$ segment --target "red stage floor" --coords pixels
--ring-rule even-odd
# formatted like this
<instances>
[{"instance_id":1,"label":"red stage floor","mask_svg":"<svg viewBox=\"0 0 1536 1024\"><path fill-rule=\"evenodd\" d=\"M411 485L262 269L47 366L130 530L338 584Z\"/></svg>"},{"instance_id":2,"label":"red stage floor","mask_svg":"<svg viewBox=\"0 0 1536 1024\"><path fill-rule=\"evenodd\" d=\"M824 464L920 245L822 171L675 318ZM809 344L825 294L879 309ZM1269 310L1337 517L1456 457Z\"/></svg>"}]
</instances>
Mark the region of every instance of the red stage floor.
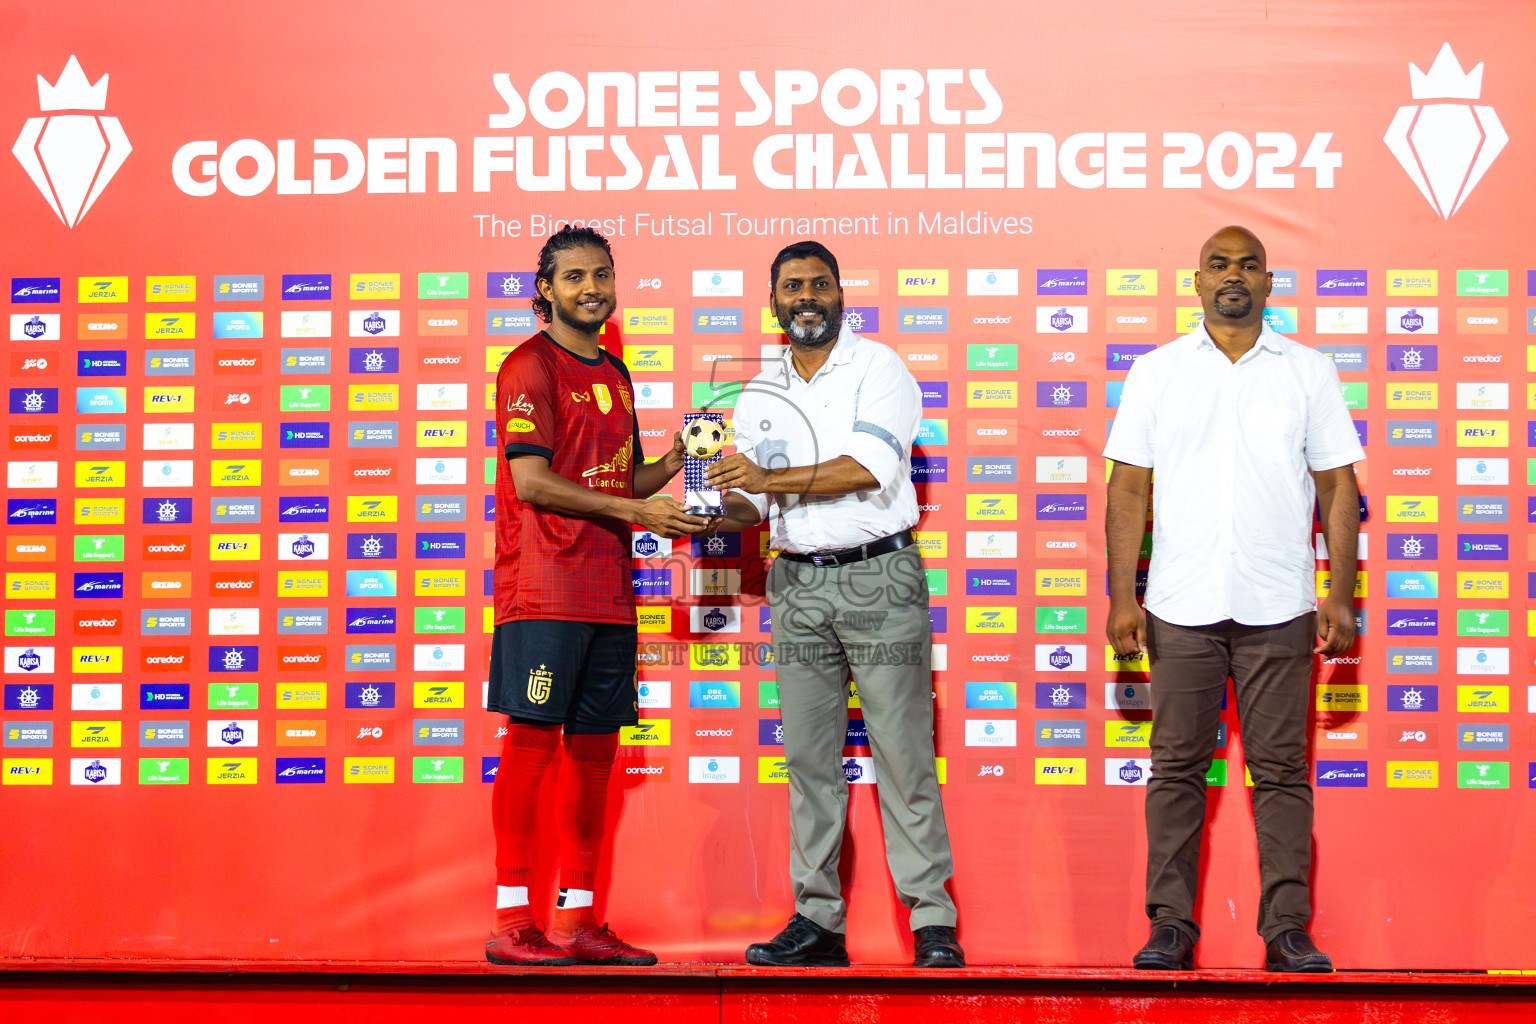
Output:
<instances>
[{"instance_id":1,"label":"red stage floor","mask_svg":"<svg viewBox=\"0 0 1536 1024\"><path fill-rule=\"evenodd\" d=\"M1199 1022L1226 1024L1366 1022L1377 1024L1467 1021L1526 1021L1536 1017L1536 975L1482 973L1344 972L1332 975L1279 975L1256 971L1215 970L1156 974L1125 969L972 968L958 971L919 971L911 968L763 969L736 964L667 964L652 968L564 968L520 971L467 962L380 962L19 960L0 960L0 1019L7 1024L66 1024L107 1021L204 1024L310 1024L415 1024L444 1020L621 1020L629 1024L767 1024L771 1022L880 1021L942 1022L1049 1021L1053 1024Z\"/></svg>"}]
</instances>

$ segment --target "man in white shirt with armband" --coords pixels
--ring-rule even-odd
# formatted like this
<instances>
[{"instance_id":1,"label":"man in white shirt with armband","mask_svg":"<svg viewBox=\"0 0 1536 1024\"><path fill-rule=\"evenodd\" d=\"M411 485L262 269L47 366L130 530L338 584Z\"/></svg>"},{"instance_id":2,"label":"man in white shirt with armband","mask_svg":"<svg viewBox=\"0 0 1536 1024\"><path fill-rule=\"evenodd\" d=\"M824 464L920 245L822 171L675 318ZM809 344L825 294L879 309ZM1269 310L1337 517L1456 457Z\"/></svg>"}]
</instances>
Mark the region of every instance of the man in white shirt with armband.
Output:
<instances>
[{"instance_id":1,"label":"man in white shirt with armband","mask_svg":"<svg viewBox=\"0 0 1536 1024\"><path fill-rule=\"evenodd\" d=\"M1330 358L1271 331L1262 316L1271 285L1263 246L1250 231L1232 226L1214 234L1203 246L1195 281L1205 320L1195 331L1137 359L1128 376L1104 456L1113 461L1106 515L1110 601L1107 636L1119 657L1147 652L1151 675L1153 772L1146 793L1148 942L1132 960L1139 969L1190 969L1199 929L1193 920L1207 784L1227 678L1232 678L1252 795L1262 881L1257 928L1266 945L1266 970L1331 972L1331 959L1316 948L1305 929L1312 913L1309 884L1313 800L1307 761L1307 726L1313 656L1338 657L1353 644L1359 500L1352 464L1365 458ZM1153 543L1143 612L1136 602L1135 572L1154 469ZM1331 587L1320 606L1315 599L1314 496L1320 512L1331 573Z\"/></svg>"},{"instance_id":2,"label":"man in white shirt with armband","mask_svg":"<svg viewBox=\"0 0 1536 1024\"><path fill-rule=\"evenodd\" d=\"M737 452L711 466L707 484L724 492L723 530L750 528L772 511L771 546L779 552L767 578L791 807L791 881L797 910L778 937L748 947L748 963L778 966L846 966L846 913L838 872L850 781L863 768L844 757L850 672L856 683L872 753L889 869L914 933L915 967L963 967L965 958L955 936L956 906L944 886L954 870L934 760L929 590L912 531L920 516L911 475L911 451L921 416L921 390L892 349L854 333L843 324L843 299L836 258L818 242L799 242L782 250L772 265L770 301L791 349L744 387L733 415Z\"/></svg>"}]
</instances>

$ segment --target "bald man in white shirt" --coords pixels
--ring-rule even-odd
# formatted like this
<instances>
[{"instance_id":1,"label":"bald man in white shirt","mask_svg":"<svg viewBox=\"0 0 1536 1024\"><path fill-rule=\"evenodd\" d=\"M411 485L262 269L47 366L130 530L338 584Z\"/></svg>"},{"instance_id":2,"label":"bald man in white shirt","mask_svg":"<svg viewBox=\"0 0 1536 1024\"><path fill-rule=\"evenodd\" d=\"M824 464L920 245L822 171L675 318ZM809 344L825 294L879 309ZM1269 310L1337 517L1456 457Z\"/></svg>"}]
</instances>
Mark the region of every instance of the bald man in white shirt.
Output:
<instances>
[{"instance_id":1,"label":"bald man in white shirt","mask_svg":"<svg viewBox=\"0 0 1536 1024\"><path fill-rule=\"evenodd\" d=\"M1132 962L1142 969L1189 969L1200 930L1193 917L1210 766L1227 678L1232 677L1252 794L1262 886L1258 919L1269 971L1325 972L1333 966L1305 931L1312 912L1309 885L1313 800L1306 754L1312 656L1335 657L1353 644L1359 498L1352 464L1365 458L1330 359L1270 330L1262 317L1271 284L1263 244L1245 228L1227 227L1205 242L1194 281L1206 315L1200 328L1139 358L1129 373L1104 456L1113 461L1106 512L1110 599L1107 635L1118 656L1147 653L1151 670L1153 774L1145 797L1148 856L1146 907L1152 934ZM1153 544L1143 611L1135 599L1135 572L1154 469ZM1315 599L1313 533L1314 497L1321 514L1332 585L1320 606Z\"/></svg>"},{"instance_id":2,"label":"bald man in white shirt","mask_svg":"<svg viewBox=\"0 0 1536 1024\"><path fill-rule=\"evenodd\" d=\"M837 868L847 813L849 775L863 769L844 758L850 674L857 685L872 755L889 869L914 933L914 967L963 967L965 959L955 933L957 910L945 887L954 870L934 760L930 624L926 575L911 531L920 516L911 475L911 452L921 417L921 391L895 351L851 331L842 321L843 298L836 258L818 242L799 242L783 249L772 264L770 302L790 343L788 352L745 386L733 416L736 452L711 467L710 486L726 491L727 529L742 529L771 514L770 546L779 552L768 578L791 816L791 879L796 911L778 937L748 947L748 963L778 966L846 966L846 912Z\"/></svg>"}]
</instances>

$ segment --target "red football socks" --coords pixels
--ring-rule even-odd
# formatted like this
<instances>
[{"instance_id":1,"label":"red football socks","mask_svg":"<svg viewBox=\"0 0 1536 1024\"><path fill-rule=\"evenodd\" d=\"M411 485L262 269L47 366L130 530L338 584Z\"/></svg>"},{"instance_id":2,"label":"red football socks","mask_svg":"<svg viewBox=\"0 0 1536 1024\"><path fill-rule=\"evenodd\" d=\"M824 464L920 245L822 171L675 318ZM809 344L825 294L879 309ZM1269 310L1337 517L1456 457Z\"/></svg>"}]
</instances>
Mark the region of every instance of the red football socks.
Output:
<instances>
[{"instance_id":1,"label":"red football socks","mask_svg":"<svg viewBox=\"0 0 1536 1024\"><path fill-rule=\"evenodd\" d=\"M592 902L605 827L608 786L618 744L618 733L600 735L567 735L563 737L565 758L559 790L560 884L570 898L567 902L587 904L556 909L551 934L566 937L598 924Z\"/></svg>"},{"instance_id":2,"label":"red football socks","mask_svg":"<svg viewBox=\"0 0 1536 1024\"><path fill-rule=\"evenodd\" d=\"M561 728L560 724L534 725L511 722L508 727L492 795L492 813L496 844L496 870L498 887L527 887L530 881L539 837L537 814L544 780L558 748ZM525 902L519 906L498 906L495 933L506 934L522 930L533 923L534 917L530 906Z\"/></svg>"}]
</instances>

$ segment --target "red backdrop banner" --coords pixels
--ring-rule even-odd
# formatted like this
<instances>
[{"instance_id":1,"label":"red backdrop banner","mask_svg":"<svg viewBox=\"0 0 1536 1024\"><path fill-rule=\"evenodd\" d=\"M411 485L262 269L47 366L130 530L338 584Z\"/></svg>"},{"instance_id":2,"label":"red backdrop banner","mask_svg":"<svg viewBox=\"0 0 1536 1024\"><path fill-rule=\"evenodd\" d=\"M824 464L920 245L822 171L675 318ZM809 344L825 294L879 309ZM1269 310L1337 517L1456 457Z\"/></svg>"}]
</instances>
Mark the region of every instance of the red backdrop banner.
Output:
<instances>
[{"instance_id":1,"label":"red backdrop banner","mask_svg":"<svg viewBox=\"0 0 1536 1024\"><path fill-rule=\"evenodd\" d=\"M183 3L13 6L5 12L0 124L17 134L0 198L9 293L3 803L0 956L477 959L492 913L490 798L500 723L481 708L488 644L490 390L500 358L534 328L527 301L541 239L566 219L595 223L612 237L620 283L620 333L652 455L691 408L732 409L732 389L781 343L765 312L769 260L788 241L815 236L838 253L853 322L904 357L926 394L916 470L935 627L937 729L963 939L973 963L1121 965L1141 941L1148 700L1144 674L1106 651L1102 446L1129 365L1198 322L1190 278L1201 241L1228 222L1257 231L1276 275L1270 322L1334 358L1367 450L1358 645L1317 677L1315 935L1342 968L1534 968L1532 848L1531 555L1535 257L1528 251L1533 12L1521 3L1419 4L1409 13L1353 0L1197 9L1185 4L889 4L870 10L640 3L586 11L481 3L360 7L325 0L289 10ZM789 915L787 818L759 530L716 549L636 537L643 726L624 735L606 867L606 920L669 959L734 959ZM1257 964L1257 866L1236 716L1229 711L1213 774L1200 915L1202 966ZM853 958L894 962L910 956L869 786L855 785L846 858ZM849 776L873 778L857 732L846 751Z\"/></svg>"}]
</instances>

